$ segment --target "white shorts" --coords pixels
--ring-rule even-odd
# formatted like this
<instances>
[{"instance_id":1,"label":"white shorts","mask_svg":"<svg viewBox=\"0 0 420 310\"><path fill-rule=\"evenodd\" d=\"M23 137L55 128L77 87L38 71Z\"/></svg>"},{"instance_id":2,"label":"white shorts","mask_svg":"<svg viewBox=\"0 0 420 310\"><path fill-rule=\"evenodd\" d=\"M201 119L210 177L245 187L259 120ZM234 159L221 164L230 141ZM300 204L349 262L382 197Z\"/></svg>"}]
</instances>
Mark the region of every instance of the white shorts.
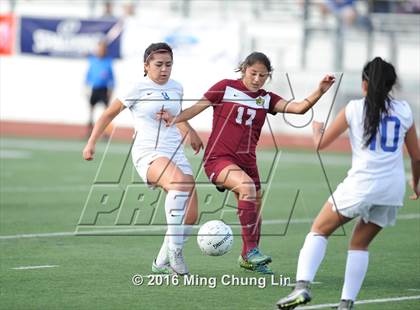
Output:
<instances>
[{"instance_id":1,"label":"white shorts","mask_svg":"<svg viewBox=\"0 0 420 310\"><path fill-rule=\"evenodd\" d=\"M139 175L142 179L146 185L147 185L151 188L155 188L147 181L147 172L152 162L158 158L163 157L171 159L174 164L185 174L189 175L193 175L192 167L183 153L177 153L174 155L169 153L159 152L151 152L137 159L133 158L133 162L136 169Z\"/></svg>"},{"instance_id":2,"label":"white shorts","mask_svg":"<svg viewBox=\"0 0 420 310\"><path fill-rule=\"evenodd\" d=\"M354 218L360 216L362 220L366 223L370 222L375 224L381 227L394 226L396 222L396 219L398 211L402 206L380 205L372 204L355 199L352 205L344 208L340 208L340 197L336 197L334 194L335 207L331 196L328 200L332 205L332 210L348 218ZM346 202L349 203L348 199Z\"/></svg>"}]
</instances>

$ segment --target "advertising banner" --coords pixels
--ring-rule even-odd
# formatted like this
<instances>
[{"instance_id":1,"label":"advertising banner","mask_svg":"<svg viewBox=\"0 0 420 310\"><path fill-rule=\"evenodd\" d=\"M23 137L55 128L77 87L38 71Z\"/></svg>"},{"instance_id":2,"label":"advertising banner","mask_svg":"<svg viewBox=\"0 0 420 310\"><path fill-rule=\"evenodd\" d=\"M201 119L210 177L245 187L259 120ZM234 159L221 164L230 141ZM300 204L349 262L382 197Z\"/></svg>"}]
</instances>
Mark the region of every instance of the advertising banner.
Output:
<instances>
[{"instance_id":1,"label":"advertising banner","mask_svg":"<svg viewBox=\"0 0 420 310\"><path fill-rule=\"evenodd\" d=\"M69 57L84 57L94 52L99 41L103 40L107 40L108 44L108 56L115 58L120 58L120 43L121 33L123 28L122 23L117 20L90 20L70 18L66 19L38 18L26 17L22 17L20 31L20 49L21 53L25 53L46 56Z\"/></svg>"}]
</instances>

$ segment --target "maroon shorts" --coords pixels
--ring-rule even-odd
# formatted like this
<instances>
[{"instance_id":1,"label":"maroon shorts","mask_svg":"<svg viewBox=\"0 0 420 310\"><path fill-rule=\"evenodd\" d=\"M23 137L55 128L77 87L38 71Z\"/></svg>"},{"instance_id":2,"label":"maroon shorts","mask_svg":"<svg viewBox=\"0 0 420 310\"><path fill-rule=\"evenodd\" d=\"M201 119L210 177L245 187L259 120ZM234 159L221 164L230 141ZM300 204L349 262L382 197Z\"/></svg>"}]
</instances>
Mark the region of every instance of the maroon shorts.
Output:
<instances>
[{"instance_id":1,"label":"maroon shorts","mask_svg":"<svg viewBox=\"0 0 420 310\"><path fill-rule=\"evenodd\" d=\"M216 180L222 170L226 167L233 164L239 166L254 182L257 191L261 190L261 187L258 168L256 164L252 166L246 166L238 164L233 158L225 157L221 157L216 159L206 160L204 163L204 167L206 174L211 182L216 185L217 189L221 191L225 191L221 184L217 184Z\"/></svg>"}]
</instances>

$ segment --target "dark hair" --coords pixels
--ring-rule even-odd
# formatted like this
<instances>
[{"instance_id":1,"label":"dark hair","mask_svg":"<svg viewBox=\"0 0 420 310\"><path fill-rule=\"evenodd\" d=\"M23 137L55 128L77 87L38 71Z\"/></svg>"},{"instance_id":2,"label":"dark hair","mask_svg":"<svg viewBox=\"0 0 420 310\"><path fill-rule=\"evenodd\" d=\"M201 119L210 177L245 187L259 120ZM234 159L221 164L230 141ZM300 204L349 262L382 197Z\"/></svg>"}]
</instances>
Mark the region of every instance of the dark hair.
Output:
<instances>
[{"instance_id":1,"label":"dark hair","mask_svg":"<svg viewBox=\"0 0 420 310\"><path fill-rule=\"evenodd\" d=\"M259 52L253 52L246 57L245 60L240 63L237 69L235 69L235 72L240 72L244 73L247 67L251 66L257 63L260 63L264 65L269 73L270 78L271 78L271 74L273 70L270 59L263 53Z\"/></svg>"},{"instance_id":2,"label":"dark hair","mask_svg":"<svg viewBox=\"0 0 420 310\"><path fill-rule=\"evenodd\" d=\"M364 132L363 136L364 140L364 146L367 147L371 142L377 133L382 114L388 114L390 106L391 96L390 98L389 93L396 82L397 76L393 65L385 61L381 57L376 57L365 65L363 69L362 79L367 82L368 86L366 98L365 97L364 112L365 116L364 121Z\"/></svg>"},{"instance_id":3,"label":"dark hair","mask_svg":"<svg viewBox=\"0 0 420 310\"><path fill-rule=\"evenodd\" d=\"M149 63L147 62L151 59L152 55L160 53L169 53L171 57L172 60L173 58L173 53L172 49L167 43L163 42L159 42L157 43L153 43L149 45L146 49L144 53L144 63ZM147 71L145 69L144 74L145 77L147 75Z\"/></svg>"}]
</instances>

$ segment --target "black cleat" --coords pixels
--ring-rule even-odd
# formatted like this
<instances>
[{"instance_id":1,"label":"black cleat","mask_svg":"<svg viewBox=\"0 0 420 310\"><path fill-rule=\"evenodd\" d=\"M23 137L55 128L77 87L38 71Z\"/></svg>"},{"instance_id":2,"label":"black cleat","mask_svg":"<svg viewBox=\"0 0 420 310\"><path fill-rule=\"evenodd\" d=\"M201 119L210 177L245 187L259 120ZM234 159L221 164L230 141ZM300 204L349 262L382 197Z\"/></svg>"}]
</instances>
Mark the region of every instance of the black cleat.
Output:
<instances>
[{"instance_id":1,"label":"black cleat","mask_svg":"<svg viewBox=\"0 0 420 310\"><path fill-rule=\"evenodd\" d=\"M338 306L337 310L353 310L354 308L354 301L350 300L341 300L339 305Z\"/></svg>"}]
</instances>

